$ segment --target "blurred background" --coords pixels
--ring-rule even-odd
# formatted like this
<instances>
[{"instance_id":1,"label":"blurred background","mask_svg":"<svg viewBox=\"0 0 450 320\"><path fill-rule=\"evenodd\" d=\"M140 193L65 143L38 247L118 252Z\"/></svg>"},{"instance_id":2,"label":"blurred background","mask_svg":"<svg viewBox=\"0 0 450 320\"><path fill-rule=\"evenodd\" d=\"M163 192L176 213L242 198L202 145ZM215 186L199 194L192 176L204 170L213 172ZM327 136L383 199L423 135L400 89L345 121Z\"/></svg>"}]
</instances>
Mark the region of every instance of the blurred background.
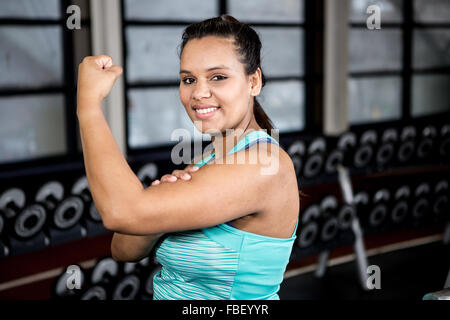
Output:
<instances>
[{"instance_id":1,"label":"blurred background","mask_svg":"<svg viewBox=\"0 0 450 320\"><path fill-rule=\"evenodd\" d=\"M253 26L263 42L262 65L267 81L258 100L279 131L279 143L294 161L300 189L307 195L301 199L300 220L296 243L279 293L281 299L403 299L420 300L427 293L450 287L450 210L448 205L450 156L450 0L190 0L0 0L0 299L152 299L152 277L159 267L153 252L140 263L116 263L110 256L111 232L105 230L93 203L85 176L76 112L77 67L86 55L109 54L115 63L124 67L124 73L102 106L118 145L145 187L155 179L185 165L171 162L171 151L179 138L170 136L176 128L188 129L193 140L208 146L209 138L195 130L178 97L179 46L183 29L189 24L226 13ZM78 265L83 275L82 290L68 290L65 284L68 265ZM382 287L369 290L366 283L368 265L379 266Z\"/></svg>"}]
</instances>

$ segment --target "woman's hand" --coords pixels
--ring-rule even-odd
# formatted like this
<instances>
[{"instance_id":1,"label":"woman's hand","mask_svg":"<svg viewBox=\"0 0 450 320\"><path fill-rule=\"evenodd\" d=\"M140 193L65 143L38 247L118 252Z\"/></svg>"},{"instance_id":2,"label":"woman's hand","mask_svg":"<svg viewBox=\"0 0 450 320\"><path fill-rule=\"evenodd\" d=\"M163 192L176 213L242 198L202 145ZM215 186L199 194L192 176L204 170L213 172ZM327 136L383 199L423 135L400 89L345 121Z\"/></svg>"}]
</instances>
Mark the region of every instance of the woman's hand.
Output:
<instances>
[{"instance_id":1,"label":"woman's hand","mask_svg":"<svg viewBox=\"0 0 450 320\"><path fill-rule=\"evenodd\" d=\"M123 72L122 67L113 64L112 58L106 55L99 55L97 56L88 56L83 59L79 66L78 73L78 86L77 90L78 106L77 113L85 104L87 108L94 102L100 104L103 99L108 95L117 79ZM87 101L92 102L87 104L80 103L80 101Z\"/></svg>"},{"instance_id":2,"label":"woman's hand","mask_svg":"<svg viewBox=\"0 0 450 320\"><path fill-rule=\"evenodd\" d=\"M162 182L174 182L178 179L187 180L185 181L190 180L191 176L191 173L198 171L199 167L195 166L193 166L187 168L183 170L174 170L172 174L168 174L161 176L161 180L157 180L153 181L151 185L157 185L161 183Z\"/></svg>"}]
</instances>

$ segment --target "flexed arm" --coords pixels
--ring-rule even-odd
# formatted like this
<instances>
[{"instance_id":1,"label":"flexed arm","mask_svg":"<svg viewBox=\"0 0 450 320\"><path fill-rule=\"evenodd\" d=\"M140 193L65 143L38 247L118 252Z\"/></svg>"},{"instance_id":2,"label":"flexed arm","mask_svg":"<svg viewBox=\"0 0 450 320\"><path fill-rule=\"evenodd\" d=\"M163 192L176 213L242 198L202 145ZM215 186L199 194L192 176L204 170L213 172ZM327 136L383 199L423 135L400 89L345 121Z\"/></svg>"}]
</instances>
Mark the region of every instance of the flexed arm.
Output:
<instances>
[{"instance_id":1,"label":"flexed arm","mask_svg":"<svg viewBox=\"0 0 450 320\"><path fill-rule=\"evenodd\" d=\"M143 191L143 186L138 178L131 169L121 152L113 136L101 110L101 102L109 93L118 77L122 74L122 67L113 65L111 57L102 55L93 57L86 57L79 66L77 100L77 115L79 122L81 140L87 180L96 206L102 218L105 227L109 229L112 219L118 212L122 212L127 203L132 203L134 197Z\"/></svg>"}]
</instances>

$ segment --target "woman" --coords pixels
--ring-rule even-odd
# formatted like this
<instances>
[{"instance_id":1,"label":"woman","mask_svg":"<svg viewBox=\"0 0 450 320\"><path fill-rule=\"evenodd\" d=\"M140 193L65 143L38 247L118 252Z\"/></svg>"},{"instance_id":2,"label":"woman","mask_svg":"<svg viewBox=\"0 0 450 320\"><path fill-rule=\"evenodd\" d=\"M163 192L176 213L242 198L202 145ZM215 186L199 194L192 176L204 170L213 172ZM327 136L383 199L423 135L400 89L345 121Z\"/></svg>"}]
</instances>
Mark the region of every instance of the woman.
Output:
<instances>
[{"instance_id":1,"label":"woman","mask_svg":"<svg viewBox=\"0 0 450 320\"><path fill-rule=\"evenodd\" d=\"M154 299L279 299L278 292L296 235L299 210L298 184L291 159L272 137L262 130L272 130L271 122L255 98L264 84L260 61L261 42L253 29L230 16L222 16L188 26L183 34L180 57L180 99L188 115L201 132L211 134L214 152L194 161L184 170L178 170L155 181L145 190L121 154L111 134L101 111L101 101L109 92L123 69L113 65L110 56L86 57L80 65L78 89L78 113L87 177L93 198L106 228L115 231L111 245L112 255L117 261L138 261L147 255L160 236L169 234L156 249L156 257L163 269L154 276ZM267 168L265 159L278 164L277 169L270 174L261 174Z\"/></svg>"}]
</instances>

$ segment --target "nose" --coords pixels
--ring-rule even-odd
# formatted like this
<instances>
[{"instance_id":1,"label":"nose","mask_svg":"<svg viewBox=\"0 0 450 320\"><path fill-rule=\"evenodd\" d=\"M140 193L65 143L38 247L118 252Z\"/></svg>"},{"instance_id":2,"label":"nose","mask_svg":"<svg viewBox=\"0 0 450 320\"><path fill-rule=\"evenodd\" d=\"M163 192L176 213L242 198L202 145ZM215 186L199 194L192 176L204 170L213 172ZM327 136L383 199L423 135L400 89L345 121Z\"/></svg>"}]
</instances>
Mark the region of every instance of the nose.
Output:
<instances>
[{"instance_id":1,"label":"nose","mask_svg":"<svg viewBox=\"0 0 450 320\"><path fill-rule=\"evenodd\" d=\"M198 81L196 85L195 86L192 96L194 99L200 101L201 99L210 98L211 96L211 92L209 86L203 81Z\"/></svg>"}]
</instances>

